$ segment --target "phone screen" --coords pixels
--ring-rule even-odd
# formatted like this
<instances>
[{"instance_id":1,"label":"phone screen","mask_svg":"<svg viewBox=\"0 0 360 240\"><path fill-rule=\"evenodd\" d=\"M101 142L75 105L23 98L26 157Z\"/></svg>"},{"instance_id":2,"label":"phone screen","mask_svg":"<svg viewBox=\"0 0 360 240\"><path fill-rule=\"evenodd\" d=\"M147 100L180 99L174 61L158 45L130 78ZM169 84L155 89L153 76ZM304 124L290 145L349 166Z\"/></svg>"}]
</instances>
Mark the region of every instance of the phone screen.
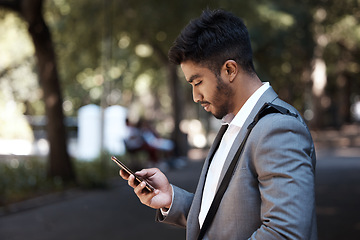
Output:
<instances>
[{"instance_id":1,"label":"phone screen","mask_svg":"<svg viewBox=\"0 0 360 240\"><path fill-rule=\"evenodd\" d=\"M149 184L146 180L144 180L136 175L135 175L133 171L131 170L123 163L114 156L112 156L111 159L120 167L127 173L130 175L134 175L135 177L135 181L139 184L143 181L145 181L146 185L145 188L150 192L154 191L154 187Z\"/></svg>"}]
</instances>

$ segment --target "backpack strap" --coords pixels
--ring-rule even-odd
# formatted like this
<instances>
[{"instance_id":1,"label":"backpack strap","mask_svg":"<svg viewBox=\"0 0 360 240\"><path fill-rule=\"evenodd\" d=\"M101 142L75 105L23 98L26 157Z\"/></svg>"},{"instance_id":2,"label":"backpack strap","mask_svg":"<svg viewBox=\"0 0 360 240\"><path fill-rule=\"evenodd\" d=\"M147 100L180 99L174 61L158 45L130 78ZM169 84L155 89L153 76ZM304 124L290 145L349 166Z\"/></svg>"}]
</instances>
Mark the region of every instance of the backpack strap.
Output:
<instances>
[{"instance_id":1,"label":"backpack strap","mask_svg":"<svg viewBox=\"0 0 360 240\"><path fill-rule=\"evenodd\" d=\"M210 226L212 222L220 204L222 198L228 186L231 179L239 158L243 150L245 144L252 130L260 119L265 116L272 113L279 113L292 116L297 118L297 114L292 113L287 109L283 107L267 102L262 107L254 118L253 122L249 124L247 128L247 132L232 161L226 172L224 177L215 195L204 222L197 239L199 240L203 239L207 230Z\"/></svg>"}]
</instances>

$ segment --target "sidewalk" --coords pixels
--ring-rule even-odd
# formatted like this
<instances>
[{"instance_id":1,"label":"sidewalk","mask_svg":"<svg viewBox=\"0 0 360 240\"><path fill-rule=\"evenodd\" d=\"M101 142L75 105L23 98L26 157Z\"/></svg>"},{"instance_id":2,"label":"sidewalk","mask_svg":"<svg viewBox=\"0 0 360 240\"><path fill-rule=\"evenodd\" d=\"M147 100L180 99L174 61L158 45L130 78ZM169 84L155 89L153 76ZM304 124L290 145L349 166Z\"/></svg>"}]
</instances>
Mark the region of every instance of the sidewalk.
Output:
<instances>
[{"instance_id":1,"label":"sidewalk","mask_svg":"<svg viewBox=\"0 0 360 240\"><path fill-rule=\"evenodd\" d=\"M55 194L25 202L12 207L12 213L0 216L0 240L21 240L25 239L40 240L61 240L66 239L70 240L137 239L166 239L181 240L185 239L185 230L154 222L155 214L154 210L142 205L126 182L119 177L112 180L111 189L90 191L74 190L61 194ZM184 169L170 171L166 174L171 182L184 188L190 191L194 191L202 165L202 161L191 161Z\"/></svg>"}]
</instances>

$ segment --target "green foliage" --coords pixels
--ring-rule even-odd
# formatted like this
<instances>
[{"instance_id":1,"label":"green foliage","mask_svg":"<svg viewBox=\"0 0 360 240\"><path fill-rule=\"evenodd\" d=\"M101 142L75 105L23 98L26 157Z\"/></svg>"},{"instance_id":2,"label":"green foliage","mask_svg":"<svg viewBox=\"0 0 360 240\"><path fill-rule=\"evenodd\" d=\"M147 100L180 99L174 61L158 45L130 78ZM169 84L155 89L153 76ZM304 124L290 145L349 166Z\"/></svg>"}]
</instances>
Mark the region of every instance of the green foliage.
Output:
<instances>
[{"instance_id":1,"label":"green foliage","mask_svg":"<svg viewBox=\"0 0 360 240\"><path fill-rule=\"evenodd\" d=\"M0 138L13 139L25 139L32 140L32 132L28 124L24 119L23 114L43 114L43 105L40 100L41 96L41 92L38 85L37 76L34 70L34 49L26 25L19 16L11 12L0 10L0 27L2 36L0 39L0 109L1 113L0 120Z\"/></svg>"},{"instance_id":2,"label":"green foliage","mask_svg":"<svg viewBox=\"0 0 360 240\"><path fill-rule=\"evenodd\" d=\"M139 1L67 1L63 1L49 1L46 9L46 15L54 36L59 62L61 77L66 85L65 92L65 99L71 100L74 110L87 103L101 103L103 94L108 94L116 98L108 104L120 104L128 107L132 105L146 105L146 103L153 102L152 106L146 106L140 113L146 115L146 110L151 108L151 112L169 113L171 109L170 101L161 101L162 95L169 95L167 88L167 76L163 73L167 63L167 52L176 37L189 20L199 15L204 8L222 8L227 9L244 18L249 28L254 47L255 62L258 72L264 81L271 81L273 86L277 89L283 89L281 92L287 100L294 101L300 97L302 91L293 91L294 86L300 90L305 90L301 80L302 72L307 67L312 55L312 38L309 34L311 18L308 5L301 5L297 3L265 1L241 2L229 0L219 2L191 1L170 2L165 0ZM144 92L138 91L145 73L149 79L147 91L153 96L151 101L147 98L143 100ZM186 109L195 108L189 99ZM147 50L149 54L141 54ZM72 111L67 114L76 113Z\"/></svg>"},{"instance_id":3,"label":"green foliage","mask_svg":"<svg viewBox=\"0 0 360 240\"><path fill-rule=\"evenodd\" d=\"M97 188L104 188L108 187L108 182L109 178L114 177L119 177L118 172L119 170L117 166L111 162L110 157L107 153L101 157L92 161L75 161L75 170L77 178L77 185L82 188L88 189Z\"/></svg>"},{"instance_id":4,"label":"green foliage","mask_svg":"<svg viewBox=\"0 0 360 240\"><path fill-rule=\"evenodd\" d=\"M65 183L59 178L50 179L47 177L46 170L47 165L44 159L33 158L23 159L12 157L4 161L0 162L0 206L47 194L65 190L68 188L77 187L84 189L103 188L108 187L108 180L114 177L118 177L119 168L117 165L113 164L108 155L102 157L102 159L106 159L109 163L107 164L99 159L89 162L79 161L73 160L77 178L77 183L69 185Z\"/></svg>"},{"instance_id":5,"label":"green foliage","mask_svg":"<svg viewBox=\"0 0 360 240\"><path fill-rule=\"evenodd\" d=\"M358 62L360 33L359 26L360 9L358 1L332 1L322 0L308 1L262 0L248 1L226 0L219 1L187 0L180 1L148 0L131 1L119 0L96 1L80 0L74 1L66 0L46 1L44 14L52 34L58 61L58 67L63 85L64 109L67 115L75 115L80 106L91 103L107 105L117 104L136 109L140 115L167 116L172 110L167 71L167 53L173 41L185 25L193 18L198 17L204 8L222 8L233 12L244 19L249 29L253 46L255 65L260 78L264 81L269 81L282 98L294 104L301 110L305 110L305 105L312 105L303 93L311 91L311 74L313 57L318 54L315 50L320 44L323 49L322 55L327 65L328 80L327 93L331 99L336 93L338 76L344 75L351 79L355 79L360 70ZM189 109L188 117L198 112L190 97L186 97L184 108ZM26 104L29 113L42 111L38 100L33 100L30 104ZM359 86L353 83L351 95L354 99ZM17 23L17 29L24 29L24 24ZM183 95L190 96L189 86ZM16 84L11 87L17 90L20 85ZM336 105L337 101L330 103Z\"/></svg>"},{"instance_id":6,"label":"green foliage","mask_svg":"<svg viewBox=\"0 0 360 240\"><path fill-rule=\"evenodd\" d=\"M58 191L63 189L63 185L60 179L55 179L51 180L47 179L46 172L46 165L43 160L37 159L20 159L15 157L11 157L5 161L0 163L0 205L2 205L23 200L27 198L36 196L44 194L49 192Z\"/></svg>"}]
</instances>

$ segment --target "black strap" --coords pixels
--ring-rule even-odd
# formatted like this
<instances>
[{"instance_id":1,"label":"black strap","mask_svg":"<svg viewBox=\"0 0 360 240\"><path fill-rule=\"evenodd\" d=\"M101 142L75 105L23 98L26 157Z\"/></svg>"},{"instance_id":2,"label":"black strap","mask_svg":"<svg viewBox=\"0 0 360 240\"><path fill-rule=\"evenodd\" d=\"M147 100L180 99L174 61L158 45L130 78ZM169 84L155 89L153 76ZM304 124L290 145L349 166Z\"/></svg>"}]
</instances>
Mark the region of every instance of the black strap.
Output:
<instances>
[{"instance_id":1,"label":"black strap","mask_svg":"<svg viewBox=\"0 0 360 240\"><path fill-rule=\"evenodd\" d=\"M198 236L198 240L203 239L207 230L211 224L217 211L220 204L222 198L228 186L231 179L239 158L243 150L245 144L252 130L258 121L263 117L268 114L273 113L279 113L289 115L296 117L297 114L292 113L287 109L283 107L270 103L265 103L258 113L254 118L253 122L248 126L246 135L243 140L236 153L230 165L227 170L223 179L215 195L212 203L205 219L202 227Z\"/></svg>"}]
</instances>

